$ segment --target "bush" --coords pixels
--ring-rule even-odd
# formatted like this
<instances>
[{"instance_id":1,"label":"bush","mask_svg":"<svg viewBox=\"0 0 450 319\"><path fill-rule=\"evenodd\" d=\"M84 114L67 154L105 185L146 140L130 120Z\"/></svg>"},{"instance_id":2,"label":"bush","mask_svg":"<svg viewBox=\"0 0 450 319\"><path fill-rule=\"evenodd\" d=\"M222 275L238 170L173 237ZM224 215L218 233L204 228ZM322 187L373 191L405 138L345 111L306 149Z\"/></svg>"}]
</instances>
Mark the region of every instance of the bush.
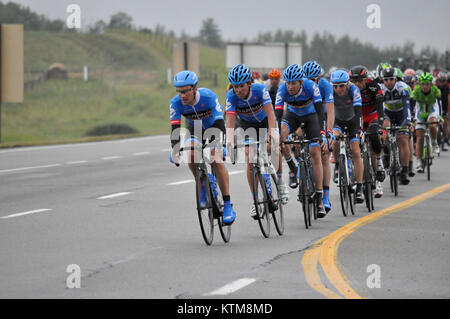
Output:
<instances>
[{"instance_id":1,"label":"bush","mask_svg":"<svg viewBox=\"0 0 450 319\"><path fill-rule=\"evenodd\" d=\"M89 130L85 135L86 136L96 136L115 135L132 134L136 134L140 132L127 124L113 123L114 124L109 124L98 126L95 127Z\"/></svg>"}]
</instances>

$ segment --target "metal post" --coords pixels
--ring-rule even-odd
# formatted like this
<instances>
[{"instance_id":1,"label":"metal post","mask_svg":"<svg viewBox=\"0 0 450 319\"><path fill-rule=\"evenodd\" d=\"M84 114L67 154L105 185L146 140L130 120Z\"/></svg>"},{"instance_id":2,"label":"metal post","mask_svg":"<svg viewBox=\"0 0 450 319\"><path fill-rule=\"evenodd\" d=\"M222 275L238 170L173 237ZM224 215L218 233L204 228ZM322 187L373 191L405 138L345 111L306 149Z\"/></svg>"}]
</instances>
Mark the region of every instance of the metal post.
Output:
<instances>
[{"instance_id":1,"label":"metal post","mask_svg":"<svg viewBox=\"0 0 450 319\"><path fill-rule=\"evenodd\" d=\"M240 43L240 64L243 64L244 62L244 43Z\"/></svg>"},{"instance_id":2,"label":"metal post","mask_svg":"<svg viewBox=\"0 0 450 319\"><path fill-rule=\"evenodd\" d=\"M288 67L288 62L289 64L288 57L288 44L289 43L285 42L285 68Z\"/></svg>"},{"instance_id":3,"label":"metal post","mask_svg":"<svg viewBox=\"0 0 450 319\"><path fill-rule=\"evenodd\" d=\"M186 42L184 42L184 70L188 70L188 43Z\"/></svg>"}]
</instances>

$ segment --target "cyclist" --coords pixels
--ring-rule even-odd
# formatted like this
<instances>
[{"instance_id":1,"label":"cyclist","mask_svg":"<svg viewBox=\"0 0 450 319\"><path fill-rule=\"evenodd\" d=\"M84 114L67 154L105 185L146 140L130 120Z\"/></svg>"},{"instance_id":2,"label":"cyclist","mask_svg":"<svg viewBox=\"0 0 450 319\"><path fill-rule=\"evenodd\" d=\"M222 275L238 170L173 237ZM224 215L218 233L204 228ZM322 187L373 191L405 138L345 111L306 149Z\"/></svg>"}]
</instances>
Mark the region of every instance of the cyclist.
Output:
<instances>
[{"instance_id":1,"label":"cyclist","mask_svg":"<svg viewBox=\"0 0 450 319\"><path fill-rule=\"evenodd\" d=\"M324 106L324 115L327 126L327 134L323 131L321 132L323 141L327 142L326 136L332 134L332 132L334 121L334 101L333 88L329 81L322 77L323 71L320 65L315 61L308 61L302 67L305 77L318 85L320 93L321 94ZM325 210L328 213L331 209L331 204L329 198L329 187L331 175L330 162L330 153L327 147L322 153L323 181L323 202Z\"/></svg>"},{"instance_id":2,"label":"cyclist","mask_svg":"<svg viewBox=\"0 0 450 319\"><path fill-rule=\"evenodd\" d=\"M359 134L362 127L362 102L360 90L357 86L349 82L350 77L347 71L339 70L331 74L330 79L334 90L335 122L333 132L335 138L340 136L344 127L348 128L350 136L350 145L357 183L356 188L356 203L363 203L364 199L362 193L363 169L363 164L361 155ZM333 151L335 159L339 159L340 141L333 141ZM335 162L335 173L338 169L338 161Z\"/></svg>"},{"instance_id":3,"label":"cyclist","mask_svg":"<svg viewBox=\"0 0 450 319\"><path fill-rule=\"evenodd\" d=\"M172 153L171 151L170 161L177 164L180 162L179 154L180 136L181 118L183 115L186 119L186 128L191 137L185 140L184 146L195 146L195 144L205 143L206 136L211 134L211 141L214 140L220 147L211 148L211 153L213 160L213 165L217 173L218 183L223 195L224 207L224 213L223 222L226 224L231 224L235 221L236 214L231 205L229 189L229 177L227 169L222 161L223 155L221 135L225 134L225 125L221 106L215 93L207 88L198 88L198 77L194 72L186 70L175 75L174 80L174 85L178 94L170 102L170 118L172 131L171 138ZM194 176L197 168L195 161L194 151L188 151L188 166ZM207 199L206 188L204 184L201 189L201 206L208 206Z\"/></svg>"},{"instance_id":4,"label":"cyclist","mask_svg":"<svg viewBox=\"0 0 450 319\"><path fill-rule=\"evenodd\" d=\"M323 172L321 160L321 148L319 144L321 137L320 133L323 129L323 113L322 98L318 87L312 80L304 79L304 75L301 64L291 64L284 70L283 75L284 82L277 92L276 106L282 106L287 102L287 109L283 117L281 132L282 141L286 141L289 134L296 132L302 123L305 123L306 139L319 142L310 143L309 148L311 155L314 172L314 182L316 190L316 202L318 213L318 217L322 218L326 216L325 210L323 204ZM283 153L290 169L289 178L289 187L296 188L298 184L297 179L297 167L291 155L291 151L289 145L283 145ZM325 143L322 143L322 149L326 148Z\"/></svg>"},{"instance_id":5,"label":"cyclist","mask_svg":"<svg viewBox=\"0 0 450 319\"><path fill-rule=\"evenodd\" d=\"M444 141L442 151L448 151L448 148L446 147L446 143L449 144L450 126L450 115L449 111L450 111L448 102L449 100L450 92L449 87L450 89L450 85L448 82L448 77L446 73L441 71L438 75L436 81L436 86L440 89L441 93L441 100L442 112L441 114L444 118Z\"/></svg>"},{"instance_id":6,"label":"cyclist","mask_svg":"<svg viewBox=\"0 0 450 319\"><path fill-rule=\"evenodd\" d=\"M392 125L401 126L410 126L410 112L409 108L410 98L408 91L408 87L403 81L397 81L397 72L395 68L382 69L381 74L383 84L380 85L384 96L384 109L385 119L383 125L385 127ZM409 184L410 180L408 179L410 155L409 142L409 131L407 127L399 131L397 137L401 166L402 164L402 169L400 173L400 182L403 186ZM388 147L385 147L384 151L385 161L385 167L389 166L389 155L390 151ZM387 142L387 135L384 140Z\"/></svg>"},{"instance_id":7,"label":"cyclist","mask_svg":"<svg viewBox=\"0 0 450 319\"><path fill-rule=\"evenodd\" d=\"M349 73L351 82L355 84L360 90L362 101L362 108L363 130L365 132L371 146L373 168L376 173L376 186L375 197L378 198L382 197L383 193L382 183L385 178L385 173L381 156L382 148L380 136L378 134L384 120L383 102L384 98L382 91L379 85L368 78L368 70L365 66L359 65L351 68L350 73Z\"/></svg>"},{"instance_id":8,"label":"cyclist","mask_svg":"<svg viewBox=\"0 0 450 319\"><path fill-rule=\"evenodd\" d=\"M417 79L416 75L414 71L414 70L409 68L405 70L403 74L402 81L406 83L408 85L407 89L410 96L412 95L412 91L416 85ZM409 145L410 155L408 173L409 177L414 177L415 175L413 165L413 156L414 152L413 143L416 139L415 134L410 134L410 138ZM411 120L412 122L415 116L415 100L411 99L410 100L410 110Z\"/></svg>"},{"instance_id":9,"label":"cyclist","mask_svg":"<svg viewBox=\"0 0 450 319\"><path fill-rule=\"evenodd\" d=\"M381 79L381 74L382 70L388 68L392 68L391 64L390 64L386 62L383 62L379 63L376 69L376 77L375 82L379 83L377 84L382 84L383 82L382 77Z\"/></svg>"},{"instance_id":10,"label":"cyclist","mask_svg":"<svg viewBox=\"0 0 450 319\"><path fill-rule=\"evenodd\" d=\"M259 83L252 83L252 74L249 68L244 64L238 64L231 69L228 75L228 79L232 86L226 97L226 117L227 139L227 145L232 146L234 143L234 130L236 126L242 128L247 136L259 141L266 137L270 145L270 136L279 139L279 133L272 104L269 93L264 85ZM279 152L277 169L278 185L283 202L286 203L288 199L288 193L287 188L284 184L282 177L281 153ZM247 178L250 189L252 191L251 164L249 160L251 158L248 147L246 147ZM251 217L257 218L256 208L253 203L251 211ZM260 128L267 132L267 137L260 136ZM246 142L250 140L246 137Z\"/></svg>"},{"instance_id":11,"label":"cyclist","mask_svg":"<svg viewBox=\"0 0 450 319\"><path fill-rule=\"evenodd\" d=\"M271 96L272 103L275 107L274 111L277 119L278 127L281 128L281 121L283 116L284 106L275 106L276 96L279 87L282 83L281 74L279 70L275 68L270 71L268 75L269 79L263 82L269 92L270 98Z\"/></svg>"},{"instance_id":12,"label":"cyclist","mask_svg":"<svg viewBox=\"0 0 450 319\"><path fill-rule=\"evenodd\" d=\"M440 102L441 92L436 86L432 84L433 78L431 74L426 72L419 76L419 85L413 90L412 97L416 102L416 134L417 138L416 149L416 154L418 161L417 172L424 173L424 162L422 158L424 134L426 126L420 123L423 122L434 122L438 120L440 116L438 103ZM433 146L433 151L438 150L437 137L437 128L435 124L429 126L429 128Z\"/></svg>"}]
</instances>

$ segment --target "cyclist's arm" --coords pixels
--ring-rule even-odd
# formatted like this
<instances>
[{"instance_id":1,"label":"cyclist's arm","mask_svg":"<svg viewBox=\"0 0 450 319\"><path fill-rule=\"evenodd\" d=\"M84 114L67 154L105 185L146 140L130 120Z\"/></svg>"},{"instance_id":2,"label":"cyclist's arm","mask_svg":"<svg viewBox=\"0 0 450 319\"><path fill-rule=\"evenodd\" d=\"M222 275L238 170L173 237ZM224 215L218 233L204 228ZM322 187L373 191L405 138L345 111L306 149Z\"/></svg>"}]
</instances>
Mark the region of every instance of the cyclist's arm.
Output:
<instances>
[{"instance_id":1,"label":"cyclist's arm","mask_svg":"<svg viewBox=\"0 0 450 319\"><path fill-rule=\"evenodd\" d=\"M334 103L332 102L328 102L330 103L326 103L325 108L326 106L327 114L327 129L328 131L332 131L334 124L334 117L335 119L334 110Z\"/></svg>"},{"instance_id":2,"label":"cyclist's arm","mask_svg":"<svg viewBox=\"0 0 450 319\"><path fill-rule=\"evenodd\" d=\"M408 92L405 89L402 94L402 100L403 110L402 108L403 122L400 124L404 125L409 122L409 118L408 118L410 106L410 100Z\"/></svg>"},{"instance_id":3,"label":"cyclist's arm","mask_svg":"<svg viewBox=\"0 0 450 319\"><path fill-rule=\"evenodd\" d=\"M319 126L321 131L325 130L324 129L324 113L322 101L316 101L318 102L314 103L314 107L318 115L319 121Z\"/></svg>"},{"instance_id":4,"label":"cyclist's arm","mask_svg":"<svg viewBox=\"0 0 450 319\"><path fill-rule=\"evenodd\" d=\"M234 112L228 112L227 110L226 117L226 132L227 144L229 144L233 145L234 143L234 133L236 118L236 113Z\"/></svg>"}]
</instances>

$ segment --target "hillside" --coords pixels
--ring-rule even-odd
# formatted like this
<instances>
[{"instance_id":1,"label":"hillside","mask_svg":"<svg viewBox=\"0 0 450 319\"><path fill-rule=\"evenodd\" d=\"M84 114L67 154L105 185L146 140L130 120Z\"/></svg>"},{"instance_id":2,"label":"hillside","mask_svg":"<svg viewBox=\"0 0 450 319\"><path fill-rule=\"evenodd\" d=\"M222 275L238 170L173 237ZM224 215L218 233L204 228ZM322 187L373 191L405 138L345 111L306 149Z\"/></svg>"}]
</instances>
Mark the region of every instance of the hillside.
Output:
<instances>
[{"instance_id":1,"label":"hillside","mask_svg":"<svg viewBox=\"0 0 450 319\"><path fill-rule=\"evenodd\" d=\"M97 126L116 123L125 124L139 131L139 135L147 135L169 133L168 110L168 103L175 93L173 87L166 83L166 71L171 65L171 49L175 40L133 31L113 31L103 34L83 34L63 32L59 33L25 31L25 104L6 104L2 106L2 146L55 143L85 140L86 132ZM223 102L225 94L226 72L224 66L225 52L207 47L201 47L200 55L201 63L200 85L215 89ZM53 63L62 63L69 69L69 80L32 81L42 77L46 69ZM82 81L82 70L86 64L89 68L89 82ZM218 75L218 87L214 88L213 75L216 71Z\"/></svg>"}]
</instances>

